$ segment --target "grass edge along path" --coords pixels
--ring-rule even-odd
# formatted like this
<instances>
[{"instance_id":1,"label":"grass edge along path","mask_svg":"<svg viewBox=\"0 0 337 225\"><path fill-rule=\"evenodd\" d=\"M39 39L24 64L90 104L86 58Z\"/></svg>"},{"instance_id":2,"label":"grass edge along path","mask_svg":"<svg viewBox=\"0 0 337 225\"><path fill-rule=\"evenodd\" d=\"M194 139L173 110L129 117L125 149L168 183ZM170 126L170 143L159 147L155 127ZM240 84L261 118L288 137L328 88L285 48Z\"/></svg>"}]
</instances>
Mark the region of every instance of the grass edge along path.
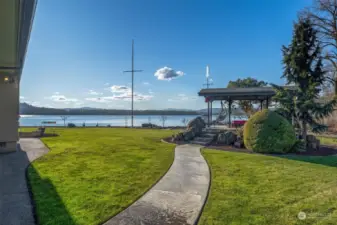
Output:
<instances>
[{"instance_id":1,"label":"grass edge along path","mask_svg":"<svg viewBox=\"0 0 337 225\"><path fill-rule=\"evenodd\" d=\"M310 157L299 157L285 158L262 155L220 151L218 150L202 149L202 153L209 165L211 172L211 184L209 196L198 224L203 225L249 224L264 225L321 224L337 224L337 168L333 166L329 166L320 164L326 162L320 157ZM306 218L302 221L298 217L299 212L306 212ZM329 158L328 162L334 161L337 166L337 156L326 156ZM302 162L305 160L309 162Z\"/></svg>"},{"instance_id":2,"label":"grass edge along path","mask_svg":"<svg viewBox=\"0 0 337 225\"><path fill-rule=\"evenodd\" d=\"M35 209L39 223L48 225L101 224L127 207L140 197L167 172L173 161L175 145L161 142L161 138L169 136L178 131L166 130L105 128L75 129L57 129L56 132L61 136L41 139L50 149L49 153L33 162L28 169L28 176L34 199Z\"/></svg>"}]
</instances>

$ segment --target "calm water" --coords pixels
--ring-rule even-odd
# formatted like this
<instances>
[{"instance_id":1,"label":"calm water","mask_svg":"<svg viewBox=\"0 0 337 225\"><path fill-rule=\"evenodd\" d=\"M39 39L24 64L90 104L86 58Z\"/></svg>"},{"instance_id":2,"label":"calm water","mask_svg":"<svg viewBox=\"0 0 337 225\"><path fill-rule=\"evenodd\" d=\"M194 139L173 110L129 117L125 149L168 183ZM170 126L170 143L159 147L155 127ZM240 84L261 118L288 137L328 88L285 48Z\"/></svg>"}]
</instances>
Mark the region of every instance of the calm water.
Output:
<instances>
[{"instance_id":1,"label":"calm water","mask_svg":"<svg viewBox=\"0 0 337 225\"><path fill-rule=\"evenodd\" d=\"M98 115L75 115L73 116L69 116L65 123L73 123L80 127L84 122L88 126L96 126L97 122L101 126L106 126L110 124L112 126L131 126L131 116L120 116ZM49 126L64 126L64 123L60 116L54 115L21 115L20 121L20 126L42 126L40 125ZM160 119L161 116L155 115L138 115L134 117L134 126L140 126L144 123L150 123L162 126L162 122ZM183 126L182 119L190 120L196 117L196 115L174 115L170 116L167 116L167 120L165 122L165 126ZM53 121L57 124L41 124L45 121ZM239 119L243 118L233 116L231 120ZM213 119L214 121L218 115L213 115Z\"/></svg>"},{"instance_id":2,"label":"calm water","mask_svg":"<svg viewBox=\"0 0 337 225\"><path fill-rule=\"evenodd\" d=\"M85 121L86 126L96 126L97 122L101 126L106 126L110 124L112 126L126 126L124 125L131 126L131 116L120 116L98 115L80 115L76 116L69 116L66 123L73 123L78 126L82 126ZM46 115L22 115L20 119L20 126L41 126L43 121L55 121L57 124L44 124L44 126L64 126L64 123L60 116ZM162 125L162 123L159 116L136 115L138 116L134 116L134 126L141 126L141 124L150 122L157 125ZM190 120L196 117L196 115L176 115L172 116L167 116L167 120L165 122L165 126L183 126L182 119L185 118L188 120Z\"/></svg>"}]
</instances>

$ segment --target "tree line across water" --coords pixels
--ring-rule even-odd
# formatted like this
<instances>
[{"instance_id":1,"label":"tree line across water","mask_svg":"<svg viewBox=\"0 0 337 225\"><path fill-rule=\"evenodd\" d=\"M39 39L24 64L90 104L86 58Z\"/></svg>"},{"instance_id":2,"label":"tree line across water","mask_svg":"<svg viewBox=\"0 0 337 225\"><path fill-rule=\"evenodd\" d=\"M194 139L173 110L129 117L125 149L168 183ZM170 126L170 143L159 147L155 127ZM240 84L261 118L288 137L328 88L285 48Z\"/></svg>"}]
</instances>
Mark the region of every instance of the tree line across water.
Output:
<instances>
[{"instance_id":1,"label":"tree line across water","mask_svg":"<svg viewBox=\"0 0 337 225\"><path fill-rule=\"evenodd\" d=\"M76 109L61 109L53 108L37 107L30 105L26 103L20 103L20 114L27 115L130 115L132 110L109 109L80 109L82 108ZM200 112L193 110L134 110L134 115L198 115Z\"/></svg>"}]
</instances>

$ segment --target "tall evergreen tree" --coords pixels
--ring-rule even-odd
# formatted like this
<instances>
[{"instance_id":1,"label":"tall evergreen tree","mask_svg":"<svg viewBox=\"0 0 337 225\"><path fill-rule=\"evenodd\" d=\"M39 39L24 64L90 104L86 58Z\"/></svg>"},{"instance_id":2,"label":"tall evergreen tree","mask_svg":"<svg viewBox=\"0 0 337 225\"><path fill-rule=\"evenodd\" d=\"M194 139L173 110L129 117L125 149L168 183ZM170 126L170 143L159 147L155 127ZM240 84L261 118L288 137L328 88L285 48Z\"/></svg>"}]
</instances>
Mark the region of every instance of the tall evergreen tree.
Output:
<instances>
[{"instance_id":1,"label":"tall evergreen tree","mask_svg":"<svg viewBox=\"0 0 337 225\"><path fill-rule=\"evenodd\" d=\"M337 104L337 100L336 98L326 103L318 102L319 96L322 90L322 86L326 80L326 71L323 70L323 58L321 54L321 48L317 39L317 32L313 27L309 19L300 19L299 22L294 25L294 29L292 41L288 47L283 46L283 56L284 72L282 78L286 79L288 84L295 84L294 90L292 90L273 85L276 89L277 93L274 99L279 102L283 111L287 112L295 118L301 129L302 138L306 141L307 131L307 125L310 125L314 132L319 132L324 130L325 126L319 124L318 120L331 114Z\"/></svg>"}]
</instances>

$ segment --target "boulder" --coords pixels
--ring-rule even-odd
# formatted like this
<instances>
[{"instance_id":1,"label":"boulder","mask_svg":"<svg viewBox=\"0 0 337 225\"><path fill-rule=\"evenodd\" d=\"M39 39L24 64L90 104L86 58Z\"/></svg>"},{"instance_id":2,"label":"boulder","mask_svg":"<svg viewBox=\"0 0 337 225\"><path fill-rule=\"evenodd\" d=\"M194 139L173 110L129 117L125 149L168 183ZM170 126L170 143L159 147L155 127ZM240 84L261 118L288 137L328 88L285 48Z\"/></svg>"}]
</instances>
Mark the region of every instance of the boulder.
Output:
<instances>
[{"instance_id":1,"label":"boulder","mask_svg":"<svg viewBox=\"0 0 337 225\"><path fill-rule=\"evenodd\" d=\"M182 132L181 132L177 134L172 136L172 140L173 142L180 141L184 141L184 136Z\"/></svg>"},{"instance_id":2,"label":"boulder","mask_svg":"<svg viewBox=\"0 0 337 225\"><path fill-rule=\"evenodd\" d=\"M197 117L189 122L187 126L186 130L171 137L173 142L180 141L189 141L194 139L194 137L199 136L202 132L203 128L205 128L206 124L202 118L201 117Z\"/></svg>"},{"instance_id":3,"label":"boulder","mask_svg":"<svg viewBox=\"0 0 337 225\"><path fill-rule=\"evenodd\" d=\"M196 135L193 129L189 129L191 130L188 130L184 132L183 131L184 140L187 141L192 140L195 136Z\"/></svg>"},{"instance_id":4,"label":"boulder","mask_svg":"<svg viewBox=\"0 0 337 225\"><path fill-rule=\"evenodd\" d=\"M187 130L189 130L193 129L193 133L194 131L195 135L197 135L201 134L204 127L205 129L206 125L206 124L204 120L200 117L197 117L193 119L189 122L187 126Z\"/></svg>"},{"instance_id":5,"label":"boulder","mask_svg":"<svg viewBox=\"0 0 337 225\"><path fill-rule=\"evenodd\" d=\"M234 132L230 131L228 131L224 133L220 133L218 136L217 141L218 144L230 145L233 145L236 140L237 140L237 136Z\"/></svg>"},{"instance_id":6,"label":"boulder","mask_svg":"<svg viewBox=\"0 0 337 225\"><path fill-rule=\"evenodd\" d=\"M313 135L307 135L307 149L310 150L319 150L320 146L320 140L319 140Z\"/></svg>"},{"instance_id":7,"label":"boulder","mask_svg":"<svg viewBox=\"0 0 337 225\"><path fill-rule=\"evenodd\" d=\"M316 137L313 135L307 135L307 141L310 142L315 142L316 141Z\"/></svg>"},{"instance_id":8,"label":"boulder","mask_svg":"<svg viewBox=\"0 0 337 225\"><path fill-rule=\"evenodd\" d=\"M243 140L239 140L241 141L235 141L234 143L234 147L239 148L244 148L244 144Z\"/></svg>"}]
</instances>

